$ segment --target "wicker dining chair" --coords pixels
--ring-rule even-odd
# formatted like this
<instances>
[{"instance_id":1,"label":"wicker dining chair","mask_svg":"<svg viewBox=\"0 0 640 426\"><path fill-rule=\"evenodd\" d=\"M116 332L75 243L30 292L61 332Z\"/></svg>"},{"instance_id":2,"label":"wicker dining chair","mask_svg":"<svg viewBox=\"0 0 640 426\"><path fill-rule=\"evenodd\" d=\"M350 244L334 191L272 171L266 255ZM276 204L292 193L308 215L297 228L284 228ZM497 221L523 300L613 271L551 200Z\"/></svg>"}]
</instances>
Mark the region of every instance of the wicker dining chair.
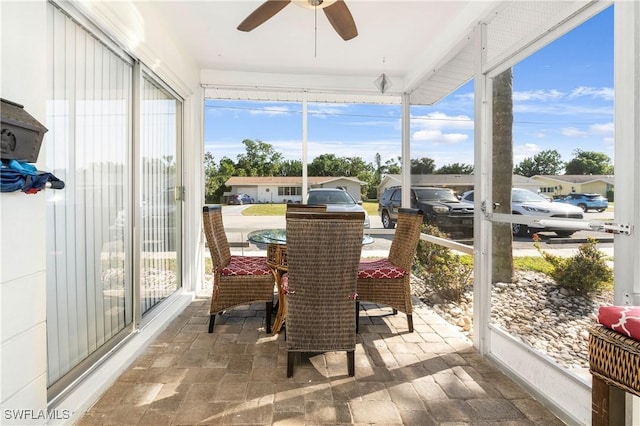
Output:
<instances>
[{"instance_id":1,"label":"wicker dining chair","mask_svg":"<svg viewBox=\"0 0 640 426\"><path fill-rule=\"evenodd\" d=\"M230 249L223 224L221 205L204 205L203 210L203 226L213 265L213 288L211 300L209 325L208 332L212 334L216 314L237 306L261 302L266 302L266 332L271 334L271 315L273 307L273 301L275 280L272 272L266 262L266 256L243 256L231 255Z\"/></svg>"},{"instance_id":2,"label":"wicker dining chair","mask_svg":"<svg viewBox=\"0 0 640 426\"><path fill-rule=\"evenodd\" d=\"M320 352L347 351L347 371L350 377L355 374L356 320L355 307L357 271L362 248L364 212L286 212L287 241L288 283L286 330L287 364L287 377L292 377L296 352Z\"/></svg>"},{"instance_id":3,"label":"wicker dining chair","mask_svg":"<svg viewBox=\"0 0 640 426\"><path fill-rule=\"evenodd\" d=\"M399 311L406 313L409 332L413 332L412 307L410 281L412 264L420 237L421 228L423 223L423 210L401 208L398 212L397 225L390 250L387 258L375 261L361 261L359 265L357 285L358 303L363 300L391 307L395 315Z\"/></svg>"},{"instance_id":4,"label":"wicker dining chair","mask_svg":"<svg viewBox=\"0 0 640 426\"><path fill-rule=\"evenodd\" d=\"M304 204L288 203L286 206L286 211L289 212L298 211L302 212L315 211L326 211L327 206L323 204Z\"/></svg>"}]
</instances>

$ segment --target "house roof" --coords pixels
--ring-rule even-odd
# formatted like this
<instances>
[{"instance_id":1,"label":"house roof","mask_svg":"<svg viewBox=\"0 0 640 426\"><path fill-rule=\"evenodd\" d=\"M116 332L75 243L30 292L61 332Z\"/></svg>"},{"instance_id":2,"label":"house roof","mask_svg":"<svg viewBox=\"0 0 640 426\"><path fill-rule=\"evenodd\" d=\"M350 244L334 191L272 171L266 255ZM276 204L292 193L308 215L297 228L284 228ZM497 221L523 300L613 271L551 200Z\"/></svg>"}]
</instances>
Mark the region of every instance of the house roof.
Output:
<instances>
[{"instance_id":1,"label":"house roof","mask_svg":"<svg viewBox=\"0 0 640 426\"><path fill-rule=\"evenodd\" d=\"M231 176L225 183L226 186L253 185L302 185L302 176L284 176L262 177ZM341 180L347 180L359 184L363 184L367 183L356 178L350 177L326 177L308 176L308 183L311 185L318 185L327 184L334 181Z\"/></svg>"},{"instance_id":2,"label":"house roof","mask_svg":"<svg viewBox=\"0 0 640 426\"><path fill-rule=\"evenodd\" d=\"M446 174L430 174L426 175L411 175L411 185L430 185L473 186L475 183L475 175ZM530 186L532 183L529 178L518 175L513 175L512 179L513 185L517 186L519 185ZM401 175L395 174L384 175L389 180L397 181L399 186L401 182Z\"/></svg>"},{"instance_id":3,"label":"house roof","mask_svg":"<svg viewBox=\"0 0 640 426\"><path fill-rule=\"evenodd\" d=\"M487 39L486 53L488 63L495 63L517 51L531 41L542 37L561 23L587 7L605 8L609 2L567 1L479 1L475 0L433 1L399 0L389 1L345 0L357 26L358 36L346 42L336 34L321 10L298 7L303 1L294 0L274 16L250 32L237 31L236 27L252 12L262 4L263 0L206 1L198 0L135 1L125 2L90 2L93 11L103 8L119 8L137 24L131 27L140 33L125 34L134 43L142 37L147 29L160 28L167 34L167 50L178 52L199 70L206 98L284 101L302 101L358 103L362 102L400 104L403 95L408 94L410 104L432 105L472 78L474 71L473 32L479 23L486 23ZM389 81L384 94L375 82L383 73ZM104 15L107 21L111 15L108 10Z\"/></svg>"},{"instance_id":4,"label":"house roof","mask_svg":"<svg viewBox=\"0 0 640 426\"><path fill-rule=\"evenodd\" d=\"M614 185L614 176L610 175L536 175L531 178L533 179L538 178L551 180L575 184L584 184L601 181L609 184Z\"/></svg>"}]
</instances>

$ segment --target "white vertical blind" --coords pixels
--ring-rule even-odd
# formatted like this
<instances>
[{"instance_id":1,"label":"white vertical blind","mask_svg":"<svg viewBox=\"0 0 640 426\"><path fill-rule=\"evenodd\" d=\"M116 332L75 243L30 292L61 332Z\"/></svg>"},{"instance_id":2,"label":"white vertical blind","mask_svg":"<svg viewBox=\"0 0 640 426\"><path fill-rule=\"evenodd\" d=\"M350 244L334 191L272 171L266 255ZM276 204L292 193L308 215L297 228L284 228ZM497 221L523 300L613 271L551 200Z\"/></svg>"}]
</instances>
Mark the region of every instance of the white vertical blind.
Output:
<instances>
[{"instance_id":1,"label":"white vertical blind","mask_svg":"<svg viewBox=\"0 0 640 426\"><path fill-rule=\"evenodd\" d=\"M150 75L144 75L142 86L140 116L141 147L140 152L142 164L141 182L142 194L142 229L141 296L141 309L143 314L175 291L180 285L178 272L179 220L179 205L175 195L175 189L179 182L177 173L178 123L180 103L174 96L153 81Z\"/></svg>"},{"instance_id":2,"label":"white vertical blind","mask_svg":"<svg viewBox=\"0 0 640 426\"><path fill-rule=\"evenodd\" d=\"M50 46L47 118L48 132L45 145L48 169L65 182L65 190L47 192L47 288L48 384L54 383L131 322L131 313L124 310L130 304L130 253L127 228L127 209L131 185L128 176L130 157L128 153L131 142L131 103L132 65L55 7L49 7Z\"/></svg>"}]
</instances>

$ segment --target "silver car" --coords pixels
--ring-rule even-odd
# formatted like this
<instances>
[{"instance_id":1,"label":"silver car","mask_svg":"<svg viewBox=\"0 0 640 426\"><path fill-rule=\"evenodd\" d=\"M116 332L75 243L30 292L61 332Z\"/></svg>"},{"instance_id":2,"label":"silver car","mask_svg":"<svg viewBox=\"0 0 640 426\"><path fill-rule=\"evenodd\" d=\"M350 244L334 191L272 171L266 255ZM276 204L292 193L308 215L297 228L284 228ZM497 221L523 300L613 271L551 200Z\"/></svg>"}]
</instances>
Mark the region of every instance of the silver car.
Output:
<instances>
[{"instance_id":1,"label":"silver car","mask_svg":"<svg viewBox=\"0 0 640 426\"><path fill-rule=\"evenodd\" d=\"M327 206L327 211L361 212L365 213L364 228L370 228L370 220L368 215L361 202L356 202L354 198L346 191L338 188L316 188L309 190L307 196L305 204L323 204Z\"/></svg>"},{"instance_id":2,"label":"silver car","mask_svg":"<svg viewBox=\"0 0 640 426\"><path fill-rule=\"evenodd\" d=\"M583 219L583 212L581 208L568 204L551 202L538 194L526 189L516 188L512 188L512 214L519 214L531 216L544 217L562 219ZM570 228L565 228L561 226L529 227L528 225L512 223L513 235L518 236L525 237L538 231L553 231L560 237L569 237L577 230ZM473 191L467 191L462 196L462 200L470 202L474 201Z\"/></svg>"}]
</instances>

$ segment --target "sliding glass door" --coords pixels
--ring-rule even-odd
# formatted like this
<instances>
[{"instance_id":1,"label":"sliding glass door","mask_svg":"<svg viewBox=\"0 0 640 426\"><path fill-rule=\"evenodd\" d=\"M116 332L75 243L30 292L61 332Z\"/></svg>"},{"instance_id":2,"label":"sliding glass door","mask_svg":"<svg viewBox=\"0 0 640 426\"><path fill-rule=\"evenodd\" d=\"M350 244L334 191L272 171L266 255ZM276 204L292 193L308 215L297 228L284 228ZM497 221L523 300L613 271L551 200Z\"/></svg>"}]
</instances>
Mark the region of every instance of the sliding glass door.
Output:
<instances>
[{"instance_id":1,"label":"sliding glass door","mask_svg":"<svg viewBox=\"0 0 640 426\"><path fill-rule=\"evenodd\" d=\"M181 223L181 189L179 177L179 157L177 148L180 134L181 103L166 89L147 74L143 74L140 115L141 203L141 274L140 278L141 310L143 315L171 294L180 286L179 277L179 248L181 240L180 229L177 225Z\"/></svg>"},{"instance_id":2,"label":"sliding glass door","mask_svg":"<svg viewBox=\"0 0 640 426\"><path fill-rule=\"evenodd\" d=\"M50 398L57 395L132 331L148 312L181 287L180 258L182 218L180 162L182 103L158 78L144 68L75 12L50 4L48 10L50 41L48 72L48 89L46 151L46 168L66 183L64 190L47 191L47 317L48 381Z\"/></svg>"}]
</instances>

